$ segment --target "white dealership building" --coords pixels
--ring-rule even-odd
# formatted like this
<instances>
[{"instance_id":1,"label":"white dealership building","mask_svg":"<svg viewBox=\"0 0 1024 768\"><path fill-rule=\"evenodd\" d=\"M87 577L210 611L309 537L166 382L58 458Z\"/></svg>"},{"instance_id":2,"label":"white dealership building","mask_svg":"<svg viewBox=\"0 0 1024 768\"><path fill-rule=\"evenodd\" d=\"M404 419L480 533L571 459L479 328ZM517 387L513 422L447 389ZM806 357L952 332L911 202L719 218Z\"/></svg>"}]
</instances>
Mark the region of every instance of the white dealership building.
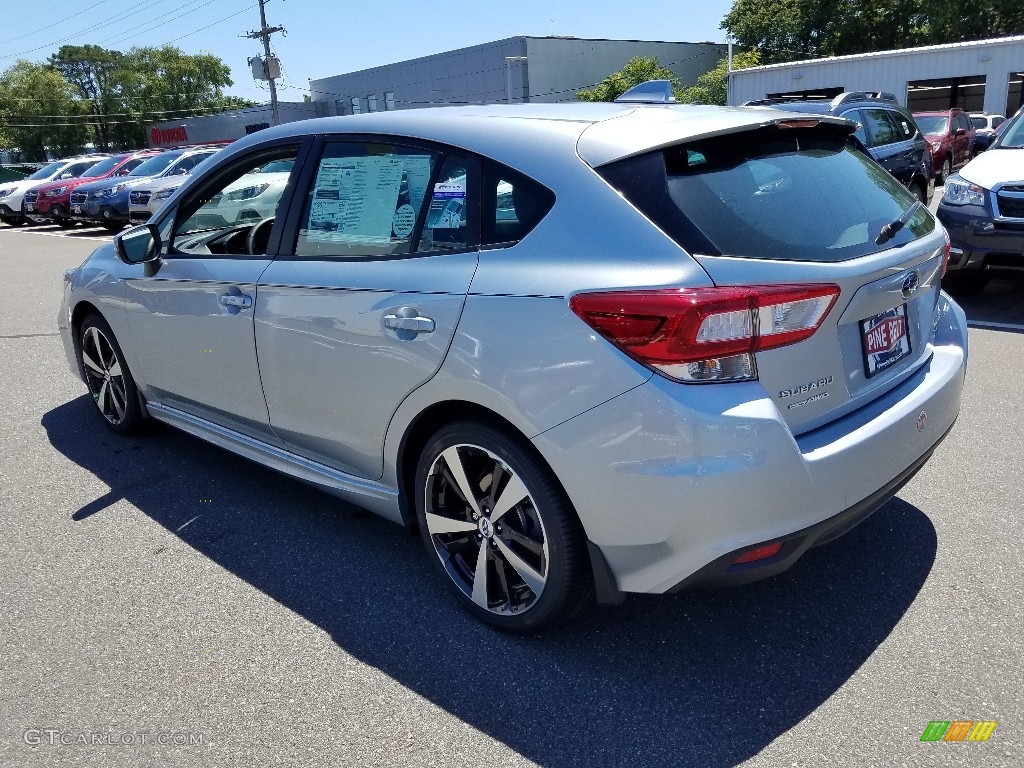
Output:
<instances>
[{"instance_id":1,"label":"white dealership building","mask_svg":"<svg viewBox=\"0 0 1024 768\"><path fill-rule=\"evenodd\" d=\"M1024 36L1009 37L775 64L734 71L730 78L729 105L739 105L751 100L792 96L831 97L845 91L889 92L912 111L942 110L957 107L969 112L985 112L1010 116L1021 108L1024 73Z\"/></svg>"}]
</instances>

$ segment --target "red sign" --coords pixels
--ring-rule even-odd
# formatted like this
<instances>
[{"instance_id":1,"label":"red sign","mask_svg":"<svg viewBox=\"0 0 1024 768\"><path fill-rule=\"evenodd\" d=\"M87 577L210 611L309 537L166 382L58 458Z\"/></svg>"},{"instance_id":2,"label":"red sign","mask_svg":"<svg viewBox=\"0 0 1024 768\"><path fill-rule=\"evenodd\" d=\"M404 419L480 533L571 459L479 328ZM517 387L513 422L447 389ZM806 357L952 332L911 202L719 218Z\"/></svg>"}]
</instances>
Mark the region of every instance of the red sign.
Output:
<instances>
[{"instance_id":1,"label":"red sign","mask_svg":"<svg viewBox=\"0 0 1024 768\"><path fill-rule=\"evenodd\" d=\"M866 332L865 336L867 353L874 354L887 352L895 348L904 337L906 333L905 321L902 316L887 318Z\"/></svg>"},{"instance_id":2,"label":"red sign","mask_svg":"<svg viewBox=\"0 0 1024 768\"><path fill-rule=\"evenodd\" d=\"M186 129L184 126L168 129L161 129L154 126L151 130L150 136L152 144L157 145L176 144L174 145L188 143L188 139Z\"/></svg>"}]
</instances>

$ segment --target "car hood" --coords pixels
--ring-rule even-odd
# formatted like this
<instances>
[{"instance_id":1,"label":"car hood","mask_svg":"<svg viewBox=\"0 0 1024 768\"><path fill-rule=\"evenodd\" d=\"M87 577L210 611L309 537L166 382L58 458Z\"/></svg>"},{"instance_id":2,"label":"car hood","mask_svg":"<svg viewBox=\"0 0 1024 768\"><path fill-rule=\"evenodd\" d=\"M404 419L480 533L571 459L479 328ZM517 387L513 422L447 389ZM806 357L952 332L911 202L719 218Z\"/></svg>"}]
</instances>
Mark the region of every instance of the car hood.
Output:
<instances>
[{"instance_id":1,"label":"car hood","mask_svg":"<svg viewBox=\"0 0 1024 768\"><path fill-rule=\"evenodd\" d=\"M50 181L30 180L21 180L23 181L0 182L0 189L11 190L11 194L23 193L28 190L35 187L39 187L50 184Z\"/></svg>"},{"instance_id":2,"label":"car hood","mask_svg":"<svg viewBox=\"0 0 1024 768\"><path fill-rule=\"evenodd\" d=\"M152 177L144 179L146 183L142 188L143 191L149 191L153 192L170 187L175 187L181 185L190 178L189 175L180 174L161 177Z\"/></svg>"},{"instance_id":3,"label":"car hood","mask_svg":"<svg viewBox=\"0 0 1024 768\"><path fill-rule=\"evenodd\" d=\"M927 133L923 135L929 141L943 141L949 138L947 134L939 133Z\"/></svg>"},{"instance_id":4,"label":"car hood","mask_svg":"<svg viewBox=\"0 0 1024 768\"><path fill-rule=\"evenodd\" d=\"M997 149L989 150L979 155L960 170L959 175L966 180L990 190L996 183L1011 181L1024 181L1024 148L1010 149Z\"/></svg>"},{"instance_id":5,"label":"car hood","mask_svg":"<svg viewBox=\"0 0 1024 768\"><path fill-rule=\"evenodd\" d=\"M128 187L132 187L146 181L150 181L152 177L144 177L110 176L100 179L94 179L77 187L77 191L82 191L89 192L109 188L119 184L123 184Z\"/></svg>"}]
</instances>

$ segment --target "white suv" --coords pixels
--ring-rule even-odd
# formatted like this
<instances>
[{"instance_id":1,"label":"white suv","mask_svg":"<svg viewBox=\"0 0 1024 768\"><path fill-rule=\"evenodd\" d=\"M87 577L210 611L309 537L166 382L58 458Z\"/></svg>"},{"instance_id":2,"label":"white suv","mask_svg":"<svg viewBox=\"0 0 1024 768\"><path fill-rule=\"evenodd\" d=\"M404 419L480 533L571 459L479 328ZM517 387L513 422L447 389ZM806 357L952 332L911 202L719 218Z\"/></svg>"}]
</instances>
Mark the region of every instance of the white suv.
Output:
<instances>
[{"instance_id":1,"label":"white suv","mask_svg":"<svg viewBox=\"0 0 1024 768\"><path fill-rule=\"evenodd\" d=\"M103 154L91 154L78 156L52 162L20 181L0 183L0 221L12 226L21 226L28 221L23 208L23 200L26 191L34 186L58 179L75 178L96 163L107 156Z\"/></svg>"}]
</instances>

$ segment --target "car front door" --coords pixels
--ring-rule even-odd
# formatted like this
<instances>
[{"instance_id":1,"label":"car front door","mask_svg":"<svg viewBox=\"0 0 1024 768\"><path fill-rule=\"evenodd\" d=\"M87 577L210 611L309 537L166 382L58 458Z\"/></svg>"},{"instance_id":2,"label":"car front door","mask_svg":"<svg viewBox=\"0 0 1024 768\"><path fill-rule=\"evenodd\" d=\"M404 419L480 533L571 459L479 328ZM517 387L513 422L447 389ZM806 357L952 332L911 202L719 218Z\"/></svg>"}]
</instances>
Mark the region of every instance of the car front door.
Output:
<instances>
[{"instance_id":1,"label":"car front door","mask_svg":"<svg viewBox=\"0 0 1024 768\"><path fill-rule=\"evenodd\" d=\"M282 251L261 277L257 299L255 332L262 381L273 429L293 452L358 477L375 480L383 474L382 446L388 423L404 398L438 371L455 331L477 263L477 162L445 148L372 138L364 140L329 140L298 186L306 197L283 234Z\"/></svg>"},{"instance_id":2,"label":"car front door","mask_svg":"<svg viewBox=\"0 0 1024 768\"><path fill-rule=\"evenodd\" d=\"M165 249L154 273L126 280L128 319L141 374L155 407L171 408L270 443L280 444L270 427L259 376L253 322L258 280L271 261L267 253L278 207L285 208L291 194L284 179L268 180L253 172L273 160L294 160L303 147L294 143L266 145L209 174L208 182L193 189L160 224Z\"/></svg>"}]
</instances>

